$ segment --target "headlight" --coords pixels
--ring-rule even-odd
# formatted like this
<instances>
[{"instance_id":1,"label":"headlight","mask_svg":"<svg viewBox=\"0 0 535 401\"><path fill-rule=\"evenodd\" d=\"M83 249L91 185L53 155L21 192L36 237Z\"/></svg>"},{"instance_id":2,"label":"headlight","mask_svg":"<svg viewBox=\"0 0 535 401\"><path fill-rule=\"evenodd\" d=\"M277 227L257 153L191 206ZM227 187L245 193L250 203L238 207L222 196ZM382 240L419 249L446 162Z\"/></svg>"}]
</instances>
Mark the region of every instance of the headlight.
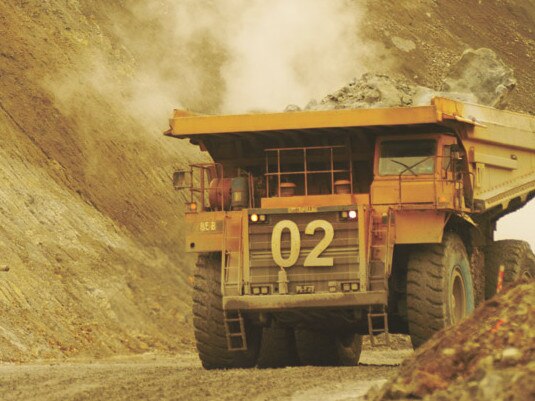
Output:
<instances>
[{"instance_id":1,"label":"headlight","mask_svg":"<svg viewBox=\"0 0 535 401\"><path fill-rule=\"evenodd\" d=\"M254 213L249 216L249 218L250 222L255 223L266 223L267 221L267 216L263 214L258 214Z\"/></svg>"},{"instance_id":2,"label":"headlight","mask_svg":"<svg viewBox=\"0 0 535 401\"><path fill-rule=\"evenodd\" d=\"M356 220L358 216L358 214L356 210L350 210L348 211L344 211L340 212L340 218L343 220Z\"/></svg>"}]
</instances>

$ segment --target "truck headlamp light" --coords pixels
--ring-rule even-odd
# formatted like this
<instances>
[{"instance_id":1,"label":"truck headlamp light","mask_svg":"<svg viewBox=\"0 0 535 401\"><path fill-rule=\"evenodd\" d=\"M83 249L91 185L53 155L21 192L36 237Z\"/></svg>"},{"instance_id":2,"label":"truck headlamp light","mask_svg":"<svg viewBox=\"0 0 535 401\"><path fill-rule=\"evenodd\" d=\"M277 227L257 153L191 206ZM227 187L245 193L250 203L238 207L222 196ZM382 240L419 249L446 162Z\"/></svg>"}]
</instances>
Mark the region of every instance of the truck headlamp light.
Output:
<instances>
[{"instance_id":1,"label":"truck headlamp light","mask_svg":"<svg viewBox=\"0 0 535 401\"><path fill-rule=\"evenodd\" d=\"M255 223L266 223L267 221L267 216L263 214L258 214L254 213L249 216L249 218L250 222Z\"/></svg>"},{"instance_id":2,"label":"truck headlamp light","mask_svg":"<svg viewBox=\"0 0 535 401\"><path fill-rule=\"evenodd\" d=\"M356 210L350 210L348 211L341 211L340 214L340 218L343 220L356 220L358 216L358 214Z\"/></svg>"},{"instance_id":3,"label":"truck headlamp light","mask_svg":"<svg viewBox=\"0 0 535 401\"><path fill-rule=\"evenodd\" d=\"M195 202L190 202L192 203L188 203L188 208L190 212L197 212L197 203Z\"/></svg>"}]
</instances>

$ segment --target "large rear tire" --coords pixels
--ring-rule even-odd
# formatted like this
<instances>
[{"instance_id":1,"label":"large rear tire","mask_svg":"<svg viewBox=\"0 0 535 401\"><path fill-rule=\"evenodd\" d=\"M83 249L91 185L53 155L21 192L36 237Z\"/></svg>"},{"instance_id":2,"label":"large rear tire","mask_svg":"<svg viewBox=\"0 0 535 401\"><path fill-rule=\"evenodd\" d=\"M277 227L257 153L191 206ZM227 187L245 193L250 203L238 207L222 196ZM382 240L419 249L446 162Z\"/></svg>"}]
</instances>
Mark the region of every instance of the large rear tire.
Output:
<instances>
[{"instance_id":1,"label":"large rear tire","mask_svg":"<svg viewBox=\"0 0 535 401\"><path fill-rule=\"evenodd\" d=\"M457 323L474 310L474 291L469 260L465 247L460 237L456 233L446 232L441 244L420 245L409 257L407 277L407 310L409 326L409 332L413 346L418 347L443 328Z\"/></svg>"},{"instance_id":2,"label":"large rear tire","mask_svg":"<svg viewBox=\"0 0 535 401\"><path fill-rule=\"evenodd\" d=\"M524 241L516 240L503 240L494 242L485 248L485 298L488 299L496 294L497 284L500 265L504 265L504 285L510 284L518 280L535 278L535 256L528 243Z\"/></svg>"},{"instance_id":3,"label":"large rear tire","mask_svg":"<svg viewBox=\"0 0 535 401\"><path fill-rule=\"evenodd\" d=\"M297 352L295 335L293 329L272 324L272 326L264 328L262 336L262 342L258 359L258 368L280 368L299 365L299 358Z\"/></svg>"},{"instance_id":4,"label":"large rear tire","mask_svg":"<svg viewBox=\"0 0 535 401\"><path fill-rule=\"evenodd\" d=\"M199 256L194 275L193 308L193 319L194 331L198 353L204 368L210 369L248 368L256 365L260 343L261 329L250 325L246 320L247 351L228 351L224 322L224 314L222 306L221 281L221 263L218 257Z\"/></svg>"},{"instance_id":5,"label":"large rear tire","mask_svg":"<svg viewBox=\"0 0 535 401\"><path fill-rule=\"evenodd\" d=\"M326 333L300 329L296 331L297 349L301 365L324 366L354 366L358 365L362 348L362 336L354 334L349 334L341 336L330 333Z\"/></svg>"}]
</instances>

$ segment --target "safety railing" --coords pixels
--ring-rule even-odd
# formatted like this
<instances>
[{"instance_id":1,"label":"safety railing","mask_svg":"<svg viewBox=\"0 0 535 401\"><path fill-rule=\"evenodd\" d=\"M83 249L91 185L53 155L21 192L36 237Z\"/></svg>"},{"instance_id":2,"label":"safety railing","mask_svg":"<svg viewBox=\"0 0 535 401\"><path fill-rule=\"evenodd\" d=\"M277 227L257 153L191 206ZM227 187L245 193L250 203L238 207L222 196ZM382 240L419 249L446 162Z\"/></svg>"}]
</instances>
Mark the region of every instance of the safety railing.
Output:
<instances>
[{"instance_id":1,"label":"safety railing","mask_svg":"<svg viewBox=\"0 0 535 401\"><path fill-rule=\"evenodd\" d=\"M189 195L188 204L191 212L209 210L232 210L232 186L233 178L224 177L224 169L221 163L194 163L189 166L189 170L175 172L173 176L173 184L175 189L180 190L189 190ZM245 178L246 182L242 189L247 192L248 203L242 206L246 206L250 208L255 206L255 198L254 177L246 171L238 170L236 178L241 177Z\"/></svg>"},{"instance_id":2,"label":"safety railing","mask_svg":"<svg viewBox=\"0 0 535 401\"><path fill-rule=\"evenodd\" d=\"M336 193L335 183L337 177L345 183L349 188L349 192L353 194L353 169L351 151L350 147L339 145L341 146L325 146L280 148L266 149L266 192L267 196L283 196L282 184L288 181L293 177L302 177L303 188L302 189L303 195L307 196L311 194L309 178L315 176L321 175L328 176L330 190L330 194ZM288 170L289 166L302 165L301 169ZM275 181L276 185L275 191L272 192L272 181ZM316 164L321 167L312 168L311 164ZM287 155L293 152L293 156ZM314 153L319 153L316 155L311 155ZM275 169L271 168L275 164ZM339 168L340 165L346 165Z\"/></svg>"},{"instance_id":3,"label":"safety railing","mask_svg":"<svg viewBox=\"0 0 535 401\"><path fill-rule=\"evenodd\" d=\"M189 195L188 204L191 212L197 212L200 206L200 210L206 210L210 205L209 199L210 195L210 191L218 191L222 193L224 189L222 185L210 185L213 179L219 179L219 182L223 182L223 166L218 163L195 163L189 165L189 170L178 171L173 174L173 185L176 190L189 190ZM224 211L224 200L221 195L220 209Z\"/></svg>"}]
</instances>

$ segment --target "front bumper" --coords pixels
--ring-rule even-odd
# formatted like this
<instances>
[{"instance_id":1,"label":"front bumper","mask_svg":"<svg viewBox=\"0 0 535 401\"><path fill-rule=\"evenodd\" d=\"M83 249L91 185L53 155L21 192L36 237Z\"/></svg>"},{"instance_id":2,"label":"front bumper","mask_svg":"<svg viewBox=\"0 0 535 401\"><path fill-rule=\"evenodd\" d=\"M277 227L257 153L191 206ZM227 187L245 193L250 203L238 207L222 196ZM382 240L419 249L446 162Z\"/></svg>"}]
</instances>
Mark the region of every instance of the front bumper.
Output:
<instances>
[{"instance_id":1,"label":"front bumper","mask_svg":"<svg viewBox=\"0 0 535 401\"><path fill-rule=\"evenodd\" d=\"M302 294L296 295L257 295L227 296L223 297L223 308L226 310L243 310L266 311L281 311L289 309L318 308L339 308L368 305L387 304L387 291L370 291L368 292L343 293Z\"/></svg>"}]
</instances>

